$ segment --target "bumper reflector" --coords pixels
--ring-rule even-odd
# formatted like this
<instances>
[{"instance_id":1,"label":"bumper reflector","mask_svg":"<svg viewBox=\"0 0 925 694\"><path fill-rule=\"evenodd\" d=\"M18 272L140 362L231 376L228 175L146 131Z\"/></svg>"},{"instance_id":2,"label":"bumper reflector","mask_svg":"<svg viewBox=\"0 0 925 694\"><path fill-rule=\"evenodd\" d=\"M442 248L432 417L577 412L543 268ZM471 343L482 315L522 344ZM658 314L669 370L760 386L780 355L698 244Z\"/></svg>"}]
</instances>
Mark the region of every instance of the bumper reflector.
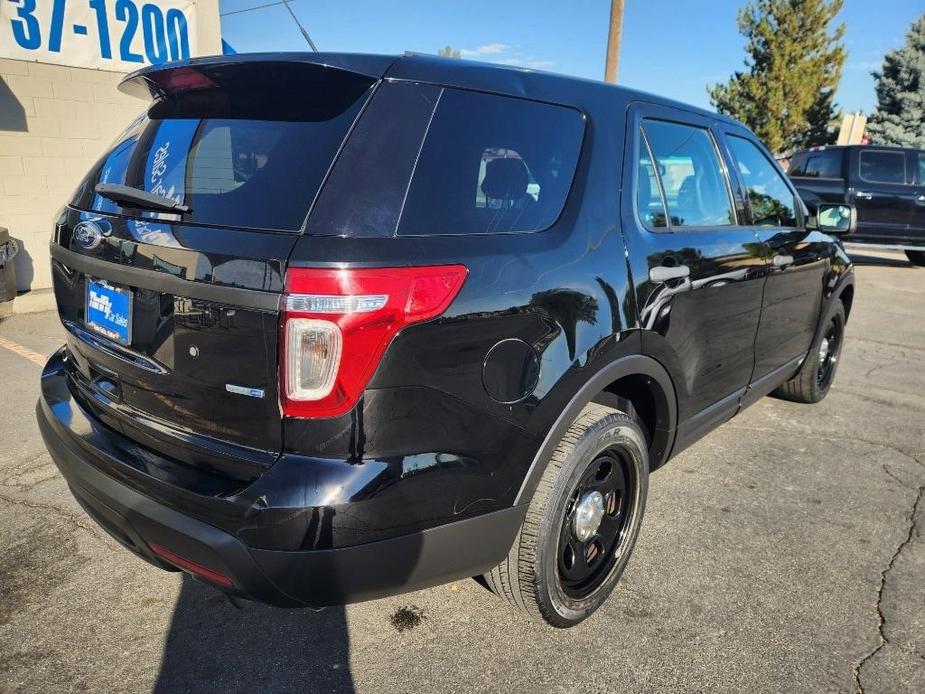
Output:
<instances>
[{"instance_id":1,"label":"bumper reflector","mask_svg":"<svg viewBox=\"0 0 925 694\"><path fill-rule=\"evenodd\" d=\"M202 566L171 551L156 543L148 543L149 547L154 554L165 561L183 570L193 574L215 584L228 588L235 588L234 583L231 578L220 573Z\"/></svg>"}]
</instances>

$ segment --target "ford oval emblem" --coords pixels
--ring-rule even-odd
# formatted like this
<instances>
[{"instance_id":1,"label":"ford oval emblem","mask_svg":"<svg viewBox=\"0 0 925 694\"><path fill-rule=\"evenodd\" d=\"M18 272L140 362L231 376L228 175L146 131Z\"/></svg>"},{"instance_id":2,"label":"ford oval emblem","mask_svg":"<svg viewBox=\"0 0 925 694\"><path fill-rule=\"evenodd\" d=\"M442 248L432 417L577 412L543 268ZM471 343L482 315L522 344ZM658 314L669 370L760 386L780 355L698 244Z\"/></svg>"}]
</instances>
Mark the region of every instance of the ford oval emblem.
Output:
<instances>
[{"instance_id":1,"label":"ford oval emblem","mask_svg":"<svg viewBox=\"0 0 925 694\"><path fill-rule=\"evenodd\" d=\"M72 237L72 243L86 250L93 250L99 246L103 237L103 231L99 224L93 221L81 221L75 226Z\"/></svg>"}]
</instances>

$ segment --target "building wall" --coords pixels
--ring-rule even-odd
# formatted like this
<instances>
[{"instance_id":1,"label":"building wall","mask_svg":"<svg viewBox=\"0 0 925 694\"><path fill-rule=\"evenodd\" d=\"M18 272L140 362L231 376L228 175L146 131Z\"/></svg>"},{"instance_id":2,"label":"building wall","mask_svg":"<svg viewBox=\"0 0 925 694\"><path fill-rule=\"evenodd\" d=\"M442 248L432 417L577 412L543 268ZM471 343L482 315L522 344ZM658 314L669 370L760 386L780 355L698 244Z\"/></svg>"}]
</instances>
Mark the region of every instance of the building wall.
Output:
<instances>
[{"instance_id":1,"label":"building wall","mask_svg":"<svg viewBox=\"0 0 925 694\"><path fill-rule=\"evenodd\" d=\"M0 59L0 227L8 228L12 237L19 241L21 249L16 261L17 283L20 291L49 289L51 285L48 246L55 214L68 200L82 177L121 131L145 109L145 103L116 91L123 73L5 59ZM221 54L221 40L217 0L199 0L197 4L198 46L201 54Z\"/></svg>"}]
</instances>

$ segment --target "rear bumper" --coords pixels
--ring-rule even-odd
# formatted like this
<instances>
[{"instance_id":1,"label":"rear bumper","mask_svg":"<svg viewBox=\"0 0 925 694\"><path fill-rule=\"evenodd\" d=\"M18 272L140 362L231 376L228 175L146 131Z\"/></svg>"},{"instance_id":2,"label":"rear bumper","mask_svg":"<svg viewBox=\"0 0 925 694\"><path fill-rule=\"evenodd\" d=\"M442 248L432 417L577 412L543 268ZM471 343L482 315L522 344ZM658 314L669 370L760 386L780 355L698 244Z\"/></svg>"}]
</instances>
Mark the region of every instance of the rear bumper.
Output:
<instances>
[{"instance_id":1,"label":"rear bumper","mask_svg":"<svg viewBox=\"0 0 925 694\"><path fill-rule=\"evenodd\" d=\"M280 606L325 606L365 600L421 588L485 572L505 557L524 517L525 507L513 507L388 539L341 548L294 551L249 548L239 537L223 528L223 499L208 499L214 523L200 513L195 517L164 501L163 483L156 500L126 482L129 474L138 475L137 466L117 458L122 447L112 446L112 439L120 435L96 422L70 394L60 352L50 360L42 375L42 394L37 407L38 423L47 448L78 501L99 525L134 553L160 568L176 569L153 553L151 544L158 545L187 560L230 579L234 586L222 588L236 595ZM325 507L293 508L290 504L284 512L315 515L322 533L333 518L335 510ZM230 511L234 501L227 500Z\"/></svg>"}]
</instances>

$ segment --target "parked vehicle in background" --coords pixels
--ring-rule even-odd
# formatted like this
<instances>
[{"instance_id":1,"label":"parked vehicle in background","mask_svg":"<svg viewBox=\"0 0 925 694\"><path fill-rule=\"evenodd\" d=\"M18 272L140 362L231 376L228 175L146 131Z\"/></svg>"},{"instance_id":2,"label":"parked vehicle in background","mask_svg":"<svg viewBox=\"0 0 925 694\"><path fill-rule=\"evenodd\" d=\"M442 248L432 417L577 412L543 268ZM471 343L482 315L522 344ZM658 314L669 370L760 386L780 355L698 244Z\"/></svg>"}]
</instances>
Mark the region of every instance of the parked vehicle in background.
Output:
<instances>
[{"instance_id":1,"label":"parked vehicle in background","mask_svg":"<svg viewBox=\"0 0 925 694\"><path fill-rule=\"evenodd\" d=\"M797 153L792 157L788 173L808 208L813 211L821 203L846 203L854 205L857 211L857 230L844 240L853 244L903 249L913 265L925 265L925 150L867 145L816 147Z\"/></svg>"},{"instance_id":2,"label":"parked vehicle in background","mask_svg":"<svg viewBox=\"0 0 925 694\"><path fill-rule=\"evenodd\" d=\"M796 402L818 402L832 386L854 290L853 265L834 234L851 231L851 207L825 204L810 219L791 184L756 137L732 119L612 85L531 71L445 59L312 53L218 57L146 69L127 77L120 88L153 101L89 173L57 220L51 250L56 298L67 341L44 368L38 420L46 444L77 499L97 522L135 553L163 569L181 569L230 594L288 606L323 606L377 597L479 574L502 599L557 627L573 626L597 609L617 583L633 549L645 507L650 472L772 390Z\"/></svg>"}]
</instances>

